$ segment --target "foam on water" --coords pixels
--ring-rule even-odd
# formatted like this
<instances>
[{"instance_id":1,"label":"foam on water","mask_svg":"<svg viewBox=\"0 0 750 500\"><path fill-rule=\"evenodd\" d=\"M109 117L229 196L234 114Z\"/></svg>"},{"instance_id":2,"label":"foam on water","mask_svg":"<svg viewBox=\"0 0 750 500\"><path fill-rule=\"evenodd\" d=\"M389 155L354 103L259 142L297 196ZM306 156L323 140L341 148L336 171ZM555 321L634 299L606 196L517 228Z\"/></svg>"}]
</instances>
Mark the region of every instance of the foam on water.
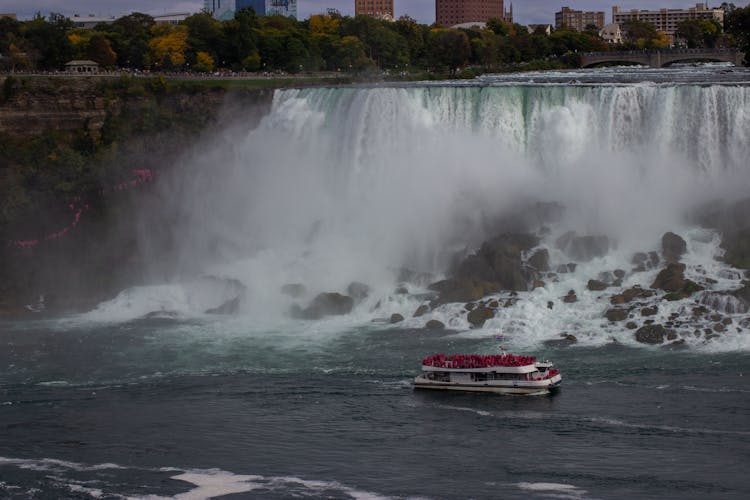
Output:
<instances>
[{"instance_id":1,"label":"foam on water","mask_svg":"<svg viewBox=\"0 0 750 500\"><path fill-rule=\"evenodd\" d=\"M92 498L119 498L133 500L161 500L169 498L184 500L198 500L235 494L255 492L268 492L291 497L316 498L332 494L345 495L355 500L384 500L392 497L350 487L336 481L313 480L290 476L272 476L237 474L219 469L191 469L187 470L171 467L150 469L122 466L115 464L98 464L90 465L74 462L46 458L42 459L27 459L0 457L0 466L14 466L20 469L46 473L46 479L63 487L74 493L84 494ZM95 479L84 481L69 476L72 472L79 473L83 472L96 473L109 470L132 470L155 473L168 473L171 479L187 483L191 487L188 491L168 496L158 494L130 495L121 491L122 485L106 483L113 478L106 475L93 475ZM16 490L20 488L7 482L0 482L0 492Z\"/></svg>"}]
</instances>

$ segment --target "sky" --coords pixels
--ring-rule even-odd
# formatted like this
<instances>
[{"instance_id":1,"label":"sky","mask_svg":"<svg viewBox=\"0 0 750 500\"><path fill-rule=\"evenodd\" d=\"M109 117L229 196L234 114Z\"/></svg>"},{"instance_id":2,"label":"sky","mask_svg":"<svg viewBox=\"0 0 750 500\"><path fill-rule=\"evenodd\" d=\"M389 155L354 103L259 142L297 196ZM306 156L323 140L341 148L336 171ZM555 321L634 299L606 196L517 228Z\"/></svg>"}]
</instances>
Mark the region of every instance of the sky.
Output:
<instances>
[{"instance_id":1,"label":"sky","mask_svg":"<svg viewBox=\"0 0 750 500\"><path fill-rule=\"evenodd\" d=\"M0 0L0 13L15 13L22 19L28 19L38 12L46 15L53 11L70 16L75 14L84 15L120 16L136 11L152 14L160 14L176 12L196 12L203 8L203 0ZM613 0L609 1L595 0L518 0L513 2L515 21L522 24L554 24L554 13L564 5L579 10L590 10L605 11L608 23L611 16L611 7L616 4L625 9L633 9L686 8L694 5L700 0ZM396 17L406 14L425 24L431 24L435 18L435 0L395 0ZM354 0L298 0L299 18L303 19L314 13L323 13L329 8L336 8L343 14L354 14ZM737 6L746 6L750 0L734 0ZM722 3L716 0L707 2L712 6Z\"/></svg>"}]
</instances>

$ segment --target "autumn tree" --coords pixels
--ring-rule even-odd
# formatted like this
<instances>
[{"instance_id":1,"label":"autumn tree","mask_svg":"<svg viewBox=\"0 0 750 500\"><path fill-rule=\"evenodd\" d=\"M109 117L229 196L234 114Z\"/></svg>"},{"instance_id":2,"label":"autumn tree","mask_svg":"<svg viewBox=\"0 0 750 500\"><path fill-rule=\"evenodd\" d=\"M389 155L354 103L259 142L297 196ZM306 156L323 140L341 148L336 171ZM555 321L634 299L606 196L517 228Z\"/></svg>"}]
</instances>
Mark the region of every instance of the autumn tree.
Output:
<instances>
[{"instance_id":1,"label":"autumn tree","mask_svg":"<svg viewBox=\"0 0 750 500\"><path fill-rule=\"evenodd\" d=\"M115 67L117 62L117 55L113 50L110 42L108 38L102 34L96 33L89 40L87 54L89 59L98 63L101 67L109 69Z\"/></svg>"},{"instance_id":2,"label":"autumn tree","mask_svg":"<svg viewBox=\"0 0 750 500\"><path fill-rule=\"evenodd\" d=\"M156 68L165 69L175 69L180 68L185 64L186 60L185 56L188 46L188 30L186 26L182 25L173 26L166 24L156 24L150 29L153 37L148 43L152 63Z\"/></svg>"}]
</instances>

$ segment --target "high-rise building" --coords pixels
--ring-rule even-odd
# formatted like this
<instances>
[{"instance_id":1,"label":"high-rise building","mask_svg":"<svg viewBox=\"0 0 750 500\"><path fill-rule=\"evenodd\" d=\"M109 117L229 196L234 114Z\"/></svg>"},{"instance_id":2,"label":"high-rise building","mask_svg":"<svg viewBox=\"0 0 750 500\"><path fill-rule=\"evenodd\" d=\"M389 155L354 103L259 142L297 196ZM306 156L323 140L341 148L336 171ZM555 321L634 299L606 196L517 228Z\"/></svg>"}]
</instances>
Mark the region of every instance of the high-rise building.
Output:
<instances>
[{"instance_id":1,"label":"high-rise building","mask_svg":"<svg viewBox=\"0 0 750 500\"><path fill-rule=\"evenodd\" d=\"M597 30L601 30L605 25L605 12L599 12L573 10L568 7L562 7L560 11L555 14L555 28L571 30L580 32L585 31L588 26L595 26Z\"/></svg>"},{"instance_id":2,"label":"high-rise building","mask_svg":"<svg viewBox=\"0 0 750 500\"><path fill-rule=\"evenodd\" d=\"M204 0L204 10L208 12L218 19L223 20L231 19L237 11L243 8L252 8L258 16L273 15L279 15L297 18L297 10L298 0Z\"/></svg>"},{"instance_id":3,"label":"high-rise building","mask_svg":"<svg viewBox=\"0 0 750 500\"><path fill-rule=\"evenodd\" d=\"M512 22L512 4L508 13L504 9L504 0L436 0L436 24L448 27L468 23L484 23L490 18L495 17L504 20L508 22Z\"/></svg>"},{"instance_id":4,"label":"high-rise building","mask_svg":"<svg viewBox=\"0 0 750 500\"><path fill-rule=\"evenodd\" d=\"M394 19L394 0L355 0L355 16L363 15L375 17L383 19Z\"/></svg>"},{"instance_id":5,"label":"high-rise building","mask_svg":"<svg viewBox=\"0 0 750 500\"><path fill-rule=\"evenodd\" d=\"M687 9L663 9L651 11L643 10L637 10L623 11L617 6L612 7L613 22L621 25L627 21L636 20L648 22L655 26L656 30L667 34L672 40L676 32L679 23L686 20L699 19L711 19L723 25L724 19L724 10L716 8L708 8L707 4L703 3L699 3L695 6Z\"/></svg>"}]
</instances>

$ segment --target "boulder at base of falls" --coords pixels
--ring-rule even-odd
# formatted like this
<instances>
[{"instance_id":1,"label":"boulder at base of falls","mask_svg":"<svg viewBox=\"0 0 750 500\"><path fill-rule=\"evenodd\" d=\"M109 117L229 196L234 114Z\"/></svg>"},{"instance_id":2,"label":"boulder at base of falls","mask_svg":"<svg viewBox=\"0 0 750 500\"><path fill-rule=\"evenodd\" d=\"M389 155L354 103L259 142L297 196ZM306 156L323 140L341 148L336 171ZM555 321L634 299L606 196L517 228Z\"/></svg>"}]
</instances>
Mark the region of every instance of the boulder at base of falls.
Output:
<instances>
[{"instance_id":1,"label":"boulder at base of falls","mask_svg":"<svg viewBox=\"0 0 750 500\"><path fill-rule=\"evenodd\" d=\"M746 228L738 231L728 231L723 234L721 246L725 251L723 258L724 262L728 263L734 267L742 269L750 269L750 228Z\"/></svg>"},{"instance_id":2,"label":"boulder at base of falls","mask_svg":"<svg viewBox=\"0 0 750 500\"><path fill-rule=\"evenodd\" d=\"M435 307L442 304L457 302L472 302L480 300L484 296L499 291L496 286L491 283L467 279L460 279L452 278L434 283L429 286L429 289L438 292L438 297L430 303L431 307Z\"/></svg>"},{"instance_id":3,"label":"boulder at base of falls","mask_svg":"<svg viewBox=\"0 0 750 500\"><path fill-rule=\"evenodd\" d=\"M696 292L703 290L704 288L696 283L684 277L685 265L678 263L669 263L667 267L661 270L652 284L651 287L655 289L660 289L670 293L670 297L664 297L670 300L677 300L687 297Z\"/></svg>"},{"instance_id":4,"label":"boulder at base of falls","mask_svg":"<svg viewBox=\"0 0 750 500\"><path fill-rule=\"evenodd\" d=\"M487 320L494 318L494 310L490 308L483 305L479 305L467 314L467 320L474 326L472 327L481 328Z\"/></svg>"},{"instance_id":5,"label":"boulder at base of falls","mask_svg":"<svg viewBox=\"0 0 750 500\"><path fill-rule=\"evenodd\" d=\"M240 302L240 298L239 296L227 301L218 307L209 309L204 312L207 314L218 314L229 315L236 314L239 310Z\"/></svg>"},{"instance_id":6,"label":"boulder at base of falls","mask_svg":"<svg viewBox=\"0 0 750 500\"><path fill-rule=\"evenodd\" d=\"M660 259L657 252L652 251L647 254L642 252L634 253L632 260L632 264L634 265L633 272L643 272L654 268L659 265Z\"/></svg>"},{"instance_id":7,"label":"boulder at base of falls","mask_svg":"<svg viewBox=\"0 0 750 500\"><path fill-rule=\"evenodd\" d=\"M370 293L370 287L364 283L358 282L353 282L348 285L347 289L347 293L355 302L360 302L368 297Z\"/></svg>"},{"instance_id":8,"label":"boulder at base of falls","mask_svg":"<svg viewBox=\"0 0 750 500\"><path fill-rule=\"evenodd\" d=\"M552 347L567 347L577 343L577 337L571 334L561 333L558 339L551 339L543 342L545 346Z\"/></svg>"},{"instance_id":9,"label":"boulder at base of falls","mask_svg":"<svg viewBox=\"0 0 750 500\"><path fill-rule=\"evenodd\" d=\"M349 314L353 308L354 304L354 300L350 297L334 292L322 293L315 297L308 307L303 309L298 306L294 307L290 310L292 317L300 319L319 319L331 315L342 315Z\"/></svg>"},{"instance_id":10,"label":"boulder at base of falls","mask_svg":"<svg viewBox=\"0 0 750 500\"><path fill-rule=\"evenodd\" d=\"M658 313L658 309L657 305L652 307L644 307L640 312L641 316L645 317L652 316L656 315Z\"/></svg>"},{"instance_id":11,"label":"boulder at base of falls","mask_svg":"<svg viewBox=\"0 0 750 500\"><path fill-rule=\"evenodd\" d=\"M624 320L628 318L629 312L627 309L612 308L605 312L605 317L611 322L616 322Z\"/></svg>"},{"instance_id":12,"label":"boulder at base of falls","mask_svg":"<svg viewBox=\"0 0 750 500\"><path fill-rule=\"evenodd\" d=\"M424 328L428 330L441 330L445 329L445 325L441 322L435 319L431 320L426 323Z\"/></svg>"},{"instance_id":13,"label":"boulder at base of falls","mask_svg":"<svg viewBox=\"0 0 750 500\"><path fill-rule=\"evenodd\" d=\"M667 232L662 237L662 253L667 263L675 263L679 262L682 256L686 252L687 246L685 240L677 234L671 232Z\"/></svg>"},{"instance_id":14,"label":"boulder at base of falls","mask_svg":"<svg viewBox=\"0 0 750 500\"><path fill-rule=\"evenodd\" d=\"M598 257L603 257L607 254L611 247L611 242L607 236L599 235L594 235L578 236L575 232L571 231L558 238L556 242L556 247L561 250L574 260L580 262L587 262Z\"/></svg>"},{"instance_id":15,"label":"boulder at base of falls","mask_svg":"<svg viewBox=\"0 0 750 500\"><path fill-rule=\"evenodd\" d=\"M550 270L549 263L549 252L546 248L537 250L527 261L528 265L532 267L539 272L546 272Z\"/></svg>"},{"instance_id":16,"label":"boulder at base of falls","mask_svg":"<svg viewBox=\"0 0 750 500\"><path fill-rule=\"evenodd\" d=\"M573 303L577 302L577 296L574 290L570 290L566 296L562 299L564 303Z\"/></svg>"},{"instance_id":17,"label":"boulder at base of falls","mask_svg":"<svg viewBox=\"0 0 750 500\"><path fill-rule=\"evenodd\" d=\"M395 324L403 321L405 319L404 318L401 314L395 313L393 314L392 314L390 318L390 322L391 324Z\"/></svg>"},{"instance_id":18,"label":"boulder at base of falls","mask_svg":"<svg viewBox=\"0 0 750 500\"><path fill-rule=\"evenodd\" d=\"M587 286L588 290L593 291L601 291L606 289L608 285L605 282L597 280L592 279L588 281Z\"/></svg>"},{"instance_id":19,"label":"boulder at base of falls","mask_svg":"<svg viewBox=\"0 0 750 500\"><path fill-rule=\"evenodd\" d=\"M430 309L428 305L424 304L419 306L415 312L414 311L413 317L420 317L429 312Z\"/></svg>"},{"instance_id":20,"label":"boulder at base of falls","mask_svg":"<svg viewBox=\"0 0 750 500\"><path fill-rule=\"evenodd\" d=\"M648 344L662 344L669 333L661 324L651 324L650 325L646 325L638 329L635 334L636 340L641 343Z\"/></svg>"},{"instance_id":21,"label":"boulder at base of falls","mask_svg":"<svg viewBox=\"0 0 750 500\"><path fill-rule=\"evenodd\" d=\"M429 288L439 294L433 305L457 302L469 302L476 301L487 295L504 290L519 291L527 291L530 285L539 275L537 271L523 262L522 255L538 245L539 241L537 236L526 234L504 234L483 243L479 251L467 257L457 265L452 278L431 284Z\"/></svg>"}]
</instances>

